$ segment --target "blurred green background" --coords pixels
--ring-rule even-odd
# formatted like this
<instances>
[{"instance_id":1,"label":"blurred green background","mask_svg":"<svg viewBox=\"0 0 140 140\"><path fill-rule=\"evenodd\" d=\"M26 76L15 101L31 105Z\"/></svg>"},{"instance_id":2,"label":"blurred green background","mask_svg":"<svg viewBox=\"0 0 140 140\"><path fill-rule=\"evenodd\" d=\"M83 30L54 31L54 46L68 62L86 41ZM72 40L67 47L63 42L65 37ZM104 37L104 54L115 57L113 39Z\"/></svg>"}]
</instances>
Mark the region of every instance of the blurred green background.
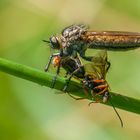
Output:
<instances>
[{"instance_id":1,"label":"blurred green background","mask_svg":"<svg viewBox=\"0 0 140 140\"><path fill-rule=\"evenodd\" d=\"M76 101L64 94L54 94L59 92L58 91L35 84L31 82L8 75L0 72L0 140L86 140L102 140L120 140L118 139L136 140L140 140L140 117L139 115L121 110L118 110L124 122L124 129L121 128L117 117L112 108L101 104L95 104L88 108L88 101ZM45 0L0 0L0 56L7 59L39 69L43 71L45 65L48 59L50 52L46 45L40 40L48 38L52 35L59 33L65 27L74 23L84 23L89 25L94 30L120 30L140 32L140 0L90 0ZM113 92L119 93L140 99L140 62L140 49L139 49L127 52L109 52L109 59L112 65L108 74L107 79ZM90 54L96 50L90 50Z\"/></svg>"}]
</instances>

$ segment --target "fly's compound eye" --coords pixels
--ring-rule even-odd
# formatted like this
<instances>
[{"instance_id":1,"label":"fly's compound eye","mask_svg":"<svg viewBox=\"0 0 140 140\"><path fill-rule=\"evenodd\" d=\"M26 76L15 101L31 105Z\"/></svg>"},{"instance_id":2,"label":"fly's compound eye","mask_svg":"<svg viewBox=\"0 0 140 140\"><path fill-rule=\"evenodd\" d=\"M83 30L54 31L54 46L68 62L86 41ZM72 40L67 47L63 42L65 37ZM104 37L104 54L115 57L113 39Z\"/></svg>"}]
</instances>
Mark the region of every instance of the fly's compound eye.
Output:
<instances>
[{"instance_id":1,"label":"fly's compound eye","mask_svg":"<svg viewBox=\"0 0 140 140\"><path fill-rule=\"evenodd\" d=\"M59 56L55 56L53 59L52 63L54 67L58 66L60 61L60 57Z\"/></svg>"},{"instance_id":2,"label":"fly's compound eye","mask_svg":"<svg viewBox=\"0 0 140 140\"><path fill-rule=\"evenodd\" d=\"M103 103L107 102L109 98L109 92L105 92L103 96Z\"/></svg>"},{"instance_id":3,"label":"fly's compound eye","mask_svg":"<svg viewBox=\"0 0 140 140\"><path fill-rule=\"evenodd\" d=\"M58 38L54 36L53 35L50 39L50 41L52 49L60 49L60 44Z\"/></svg>"}]
</instances>

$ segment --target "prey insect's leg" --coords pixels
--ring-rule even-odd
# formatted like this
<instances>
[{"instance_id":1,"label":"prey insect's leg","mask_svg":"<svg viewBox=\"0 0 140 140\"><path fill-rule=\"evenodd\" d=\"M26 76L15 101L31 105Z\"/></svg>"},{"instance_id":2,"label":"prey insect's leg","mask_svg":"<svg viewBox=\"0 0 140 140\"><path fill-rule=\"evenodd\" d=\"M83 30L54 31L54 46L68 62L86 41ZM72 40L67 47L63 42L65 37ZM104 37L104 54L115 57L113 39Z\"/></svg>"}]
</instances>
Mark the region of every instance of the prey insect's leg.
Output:
<instances>
[{"instance_id":1,"label":"prey insect's leg","mask_svg":"<svg viewBox=\"0 0 140 140\"><path fill-rule=\"evenodd\" d=\"M108 60L107 62L107 66L106 71L108 71L111 65L111 64Z\"/></svg>"},{"instance_id":2,"label":"prey insect's leg","mask_svg":"<svg viewBox=\"0 0 140 140\"><path fill-rule=\"evenodd\" d=\"M93 90L91 90L92 100L88 105L90 106L92 103L99 103L103 101L95 96L97 95L95 95Z\"/></svg>"},{"instance_id":3,"label":"prey insect's leg","mask_svg":"<svg viewBox=\"0 0 140 140\"><path fill-rule=\"evenodd\" d=\"M95 101L88 102L90 103L88 104L89 106L93 103L101 103L103 101L100 99L95 99Z\"/></svg>"},{"instance_id":4,"label":"prey insect's leg","mask_svg":"<svg viewBox=\"0 0 140 140\"><path fill-rule=\"evenodd\" d=\"M97 96L104 93L104 92L108 91L108 86L106 85L101 85L94 88L95 89L103 89L94 96Z\"/></svg>"},{"instance_id":5,"label":"prey insect's leg","mask_svg":"<svg viewBox=\"0 0 140 140\"><path fill-rule=\"evenodd\" d=\"M96 96L102 94L103 94L103 93L108 91L108 87L106 87L106 88L102 90L102 91L97 94L96 95Z\"/></svg>"},{"instance_id":6,"label":"prey insect's leg","mask_svg":"<svg viewBox=\"0 0 140 140\"><path fill-rule=\"evenodd\" d=\"M84 86L83 85L83 89L86 97L88 98L89 96L88 89Z\"/></svg>"},{"instance_id":7,"label":"prey insect's leg","mask_svg":"<svg viewBox=\"0 0 140 140\"><path fill-rule=\"evenodd\" d=\"M84 98L80 97L82 98L77 98L71 95L70 93L66 92L70 97L76 100L82 100L86 98Z\"/></svg>"},{"instance_id":8,"label":"prey insect's leg","mask_svg":"<svg viewBox=\"0 0 140 140\"><path fill-rule=\"evenodd\" d=\"M96 79L92 81L96 83L102 83L106 81L103 79Z\"/></svg>"},{"instance_id":9,"label":"prey insect's leg","mask_svg":"<svg viewBox=\"0 0 140 140\"><path fill-rule=\"evenodd\" d=\"M73 96L69 93L67 91L67 94L71 97L76 100L82 100L86 98L82 97L77 98ZM88 91L86 87L84 85L83 88L84 92L87 98L89 94L88 95Z\"/></svg>"}]
</instances>

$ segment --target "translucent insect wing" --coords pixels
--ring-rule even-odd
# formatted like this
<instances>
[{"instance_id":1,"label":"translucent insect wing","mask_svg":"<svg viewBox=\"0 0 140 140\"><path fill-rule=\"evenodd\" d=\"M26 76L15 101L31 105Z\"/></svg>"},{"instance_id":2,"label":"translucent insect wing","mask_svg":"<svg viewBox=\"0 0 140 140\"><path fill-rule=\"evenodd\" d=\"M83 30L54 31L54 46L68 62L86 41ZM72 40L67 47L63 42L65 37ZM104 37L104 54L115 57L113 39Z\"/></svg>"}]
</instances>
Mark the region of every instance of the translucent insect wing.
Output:
<instances>
[{"instance_id":1,"label":"translucent insect wing","mask_svg":"<svg viewBox=\"0 0 140 140\"><path fill-rule=\"evenodd\" d=\"M94 77L95 78L99 79L101 78L105 79L106 74L109 66L108 65L109 62L107 60L107 51L102 51L100 52L96 55L94 56L91 63L85 64L85 68L86 74L90 74L91 76L91 73Z\"/></svg>"}]
</instances>

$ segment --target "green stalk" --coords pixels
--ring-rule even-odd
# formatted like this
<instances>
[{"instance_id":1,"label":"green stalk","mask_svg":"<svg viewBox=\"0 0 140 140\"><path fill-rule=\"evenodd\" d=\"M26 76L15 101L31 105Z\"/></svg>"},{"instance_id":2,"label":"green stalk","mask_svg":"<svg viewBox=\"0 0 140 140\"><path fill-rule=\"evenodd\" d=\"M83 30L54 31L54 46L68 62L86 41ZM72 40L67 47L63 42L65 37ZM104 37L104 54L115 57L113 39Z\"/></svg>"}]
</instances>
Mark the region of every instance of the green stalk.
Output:
<instances>
[{"instance_id":1,"label":"green stalk","mask_svg":"<svg viewBox=\"0 0 140 140\"><path fill-rule=\"evenodd\" d=\"M47 73L44 72L27 66L20 64L15 63L11 61L6 60L2 58L0 58L0 71L2 71L9 74L13 75L17 77L31 81L44 86L50 87L52 80L52 79L54 75L47 72ZM114 106L121 109L139 114L140 114L140 100L133 98L125 96L124 95L111 92L111 102L113 102ZM68 91L73 95L74 95L81 97L85 97L81 84L78 83L74 81L71 81L69 87L68 86ZM65 78L61 77L58 76L55 87L53 88L62 91L65 84ZM107 105L111 105L108 101ZM90 98L89 98L90 100L92 99Z\"/></svg>"}]
</instances>

